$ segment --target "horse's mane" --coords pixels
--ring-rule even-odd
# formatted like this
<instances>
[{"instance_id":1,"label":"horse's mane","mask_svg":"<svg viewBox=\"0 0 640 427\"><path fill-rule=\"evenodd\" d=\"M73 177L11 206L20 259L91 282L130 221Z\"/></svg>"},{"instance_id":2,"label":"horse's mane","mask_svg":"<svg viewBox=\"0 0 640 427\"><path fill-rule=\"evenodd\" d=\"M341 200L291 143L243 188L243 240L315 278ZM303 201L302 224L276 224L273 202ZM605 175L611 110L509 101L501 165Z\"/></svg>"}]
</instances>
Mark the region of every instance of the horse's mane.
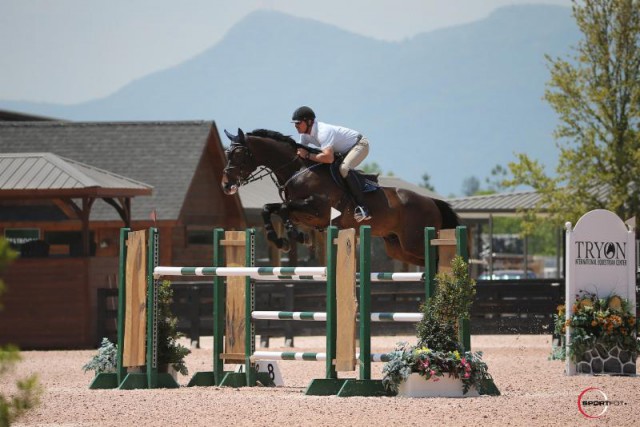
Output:
<instances>
[{"instance_id":1,"label":"horse's mane","mask_svg":"<svg viewBox=\"0 0 640 427\"><path fill-rule=\"evenodd\" d=\"M281 133L276 131L264 129L256 129L249 133L249 135L254 136L268 138L281 142L289 144L294 147L297 147L298 145L294 139L290 136L284 135Z\"/></svg>"},{"instance_id":2,"label":"horse's mane","mask_svg":"<svg viewBox=\"0 0 640 427\"><path fill-rule=\"evenodd\" d=\"M286 143L290 145L294 148L299 148L301 147L313 153L318 153L322 151L314 147L305 146L300 144L294 140L291 136L281 134L281 133L276 131L264 129L256 129L248 133L248 135L266 138L272 139L276 141Z\"/></svg>"}]
</instances>

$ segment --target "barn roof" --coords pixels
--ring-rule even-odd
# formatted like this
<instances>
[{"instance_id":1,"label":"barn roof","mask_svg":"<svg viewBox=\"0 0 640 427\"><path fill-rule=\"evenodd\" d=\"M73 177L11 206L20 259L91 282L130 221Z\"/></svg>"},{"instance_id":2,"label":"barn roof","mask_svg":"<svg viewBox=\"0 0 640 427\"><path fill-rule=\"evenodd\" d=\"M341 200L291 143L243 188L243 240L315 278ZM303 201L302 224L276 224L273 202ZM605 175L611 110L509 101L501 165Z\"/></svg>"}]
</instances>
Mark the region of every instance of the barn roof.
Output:
<instances>
[{"instance_id":1,"label":"barn roof","mask_svg":"<svg viewBox=\"0 0 640 427\"><path fill-rule=\"evenodd\" d=\"M52 153L64 159L71 159L78 165L91 165L94 169L129 178L131 182L144 183L153 187L153 194L148 197L137 197L132 205L132 219L147 219L155 209L158 219L169 220L178 219L188 190L199 162L206 150L213 151L222 163L224 156L215 123L199 121L161 122L0 122L0 153ZM92 220L107 220L118 219L117 213L106 203L100 200L95 203L91 215Z\"/></svg>"},{"instance_id":2,"label":"barn roof","mask_svg":"<svg viewBox=\"0 0 640 427\"><path fill-rule=\"evenodd\" d=\"M146 184L88 165L50 153L0 153L0 194L3 198L22 197L28 192L29 197L79 197L89 195L99 197L122 197L140 195L151 195L152 187Z\"/></svg>"},{"instance_id":3,"label":"barn roof","mask_svg":"<svg viewBox=\"0 0 640 427\"><path fill-rule=\"evenodd\" d=\"M490 215L505 215L514 214L521 209L532 209L540 200L540 195L534 191L523 191L521 192L499 193L494 194L454 198L447 200L455 211L463 218L478 218L487 217Z\"/></svg>"}]
</instances>

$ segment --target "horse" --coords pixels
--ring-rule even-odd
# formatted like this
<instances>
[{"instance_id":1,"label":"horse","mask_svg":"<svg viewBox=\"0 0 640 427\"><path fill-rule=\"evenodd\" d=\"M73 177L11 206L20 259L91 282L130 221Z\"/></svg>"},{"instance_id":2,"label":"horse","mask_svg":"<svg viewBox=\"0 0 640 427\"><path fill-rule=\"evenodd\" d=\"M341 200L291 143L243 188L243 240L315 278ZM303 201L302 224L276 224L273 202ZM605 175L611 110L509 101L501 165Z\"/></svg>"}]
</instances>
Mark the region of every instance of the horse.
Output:
<instances>
[{"instance_id":1,"label":"horse","mask_svg":"<svg viewBox=\"0 0 640 427\"><path fill-rule=\"evenodd\" d=\"M225 150L227 162L223 172L221 185L225 194L234 195L243 184L271 175L279 190L283 202L265 204L262 214L268 239L284 252L289 250L291 241L308 244L308 236L298 231L295 226L304 226L321 230L332 224L342 228L357 228L361 224L370 224L372 236L383 237L386 252L390 257L409 264L424 266L424 228L429 226L438 230L442 228L454 228L460 224L459 218L448 203L442 200L423 196L407 189L376 186L374 191L365 192L365 202L373 218L358 224L352 215L356 206L350 195L340 183L341 178L338 174L332 175L330 165L318 163L300 158L297 153L298 144L290 137L275 131L258 129L246 134L239 128L236 136L224 130L232 144ZM281 217L288 237L279 237L273 227L272 218L274 214ZM342 214L331 221L332 208L338 209ZM369 176L370 181L377 182L377 176Z\"/></svg>"}]
</instances>

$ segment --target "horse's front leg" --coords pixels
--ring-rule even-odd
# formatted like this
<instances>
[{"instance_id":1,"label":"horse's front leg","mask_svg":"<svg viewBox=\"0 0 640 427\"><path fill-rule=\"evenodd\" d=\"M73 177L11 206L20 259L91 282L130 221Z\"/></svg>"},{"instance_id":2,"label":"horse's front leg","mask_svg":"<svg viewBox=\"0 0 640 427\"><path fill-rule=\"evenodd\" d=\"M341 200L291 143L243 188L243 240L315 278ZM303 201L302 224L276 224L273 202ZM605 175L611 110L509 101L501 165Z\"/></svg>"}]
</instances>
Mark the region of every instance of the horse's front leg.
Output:
<instances>
[{"instance_id":1,"label":"horse's front leg","mask_svg":"<svg viewBox=\"0 0 640 427\"><path fill-rule=\"evenodd\" d=\"M298 231L290 218L291 201L280 204L266 205L265 208L269 207L269 217L275 213L276 215L280 217L286 230L288 238L278 238L272 224L270 224L271 230L267 230L267 238L271 241L275 243L278 248L285 252L289 251L291 246L291 242L295 242L307 245L311 244L309 236L304 233ZM266 218L266 208L263 212L263 216Z\"/></svg>"},{"instance_id":2,"label":"horse's front leg","mask_svg":"<svg viewBox=\"0 0 640 427\"><path fill-rule=\"evenodd\" d=\"M330 203L324 198L315 196L311 196L306 198L293 200L287 203L286 217L283 218L289 239L308 246L312 244L310 236L306 233L300 232L294 227L301 224L311 228L323 228L328 225L329 219Z\"/></svg>"},{"instance_id":3,"label":"horse's front leg","mask_svg":"<svg viewBox=\"0 0 640 427\"><path fill-rule=\"evenodd\" d=\"M278 237L271 218L274 213L282 217L281 212L285 211L283 203L271 203L263 206L262 214L267 240L271 242L279 249L285 252L289 252L290 246L288 239Z\"/></svg>"},{"instance_id":4,"label":"horse's front leg","mask_svg":"<svg viewBox=\"0 0 640 427\"><path fill-rule=\"evenodd\" d=\"M311 240L309 235L305 233L298 231L295 225L292 221L289 216L290 211L287 208L286 210L282 209L279 215L282 218L289 240L295 242L309 246L311 245Z\"/></svg>"}]
</instances>

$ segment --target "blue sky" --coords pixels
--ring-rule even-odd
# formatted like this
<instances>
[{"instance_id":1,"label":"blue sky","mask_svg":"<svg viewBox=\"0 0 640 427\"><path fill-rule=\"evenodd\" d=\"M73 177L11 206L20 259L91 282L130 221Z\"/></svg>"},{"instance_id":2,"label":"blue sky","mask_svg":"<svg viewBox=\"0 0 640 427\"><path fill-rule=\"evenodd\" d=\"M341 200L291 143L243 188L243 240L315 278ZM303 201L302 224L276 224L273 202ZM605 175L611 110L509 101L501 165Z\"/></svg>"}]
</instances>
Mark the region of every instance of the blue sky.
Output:
<instances>
[{"instance_id":1,"label":"blue sky","mask_svg":"<svg viewBox=\"0 0 640 427\"><path fill-rule=\"evenodd\" d=\"M312 1L290 0L56 0L0 0L0 99L70 104L106 96L135 79L180 63L216 44L232 26L248 14L259 9L271 9L297 16L318 20L362 35L385 40L400 40L435 29L462 24L484 18L496 8L507 5L538 3L571 6L571 0L331 0Z\"/></svg>"}]
</instances>

